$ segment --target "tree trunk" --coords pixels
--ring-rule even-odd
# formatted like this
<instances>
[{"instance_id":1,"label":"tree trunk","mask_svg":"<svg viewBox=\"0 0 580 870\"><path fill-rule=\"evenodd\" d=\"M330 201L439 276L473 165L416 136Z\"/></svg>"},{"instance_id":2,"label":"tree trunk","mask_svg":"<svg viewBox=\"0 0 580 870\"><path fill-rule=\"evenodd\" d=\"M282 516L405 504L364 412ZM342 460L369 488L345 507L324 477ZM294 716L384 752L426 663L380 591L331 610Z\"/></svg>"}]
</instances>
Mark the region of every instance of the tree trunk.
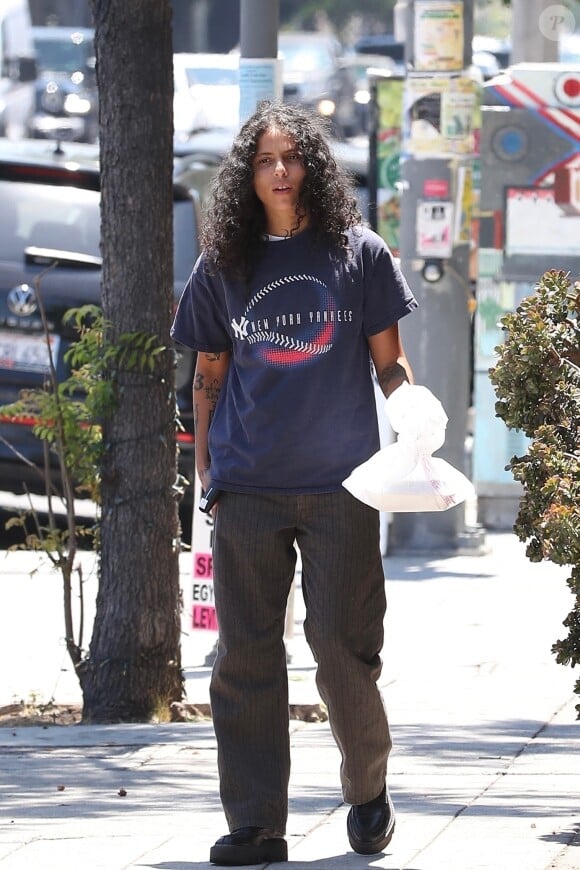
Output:
<instances>
[{"instance_id":1,"label":"tree trunk","mask_svg":"<svg viewBox=\"0 0 580 870\"><path fill-rule=\"evenodd\" d=\"M157 357L152 371L143 373L121 366L111 374L117 386L118 406L112 418L104 422L105 457L102 470L102 509L99 593L89 656L78 671L84 698L83 722L147 721L156 715L167 716L170 702L181 699L183 689L179 645L180 609L177 538L177 503L172 489L176 476L174 361L169 334L173 306L172 239L173 92L170 0L92 0L100 103L100 144L102 199L103 307L112 342L124 334L137 331L157 336L156 344L168 348Z\"/></svg>"}]
</instances>

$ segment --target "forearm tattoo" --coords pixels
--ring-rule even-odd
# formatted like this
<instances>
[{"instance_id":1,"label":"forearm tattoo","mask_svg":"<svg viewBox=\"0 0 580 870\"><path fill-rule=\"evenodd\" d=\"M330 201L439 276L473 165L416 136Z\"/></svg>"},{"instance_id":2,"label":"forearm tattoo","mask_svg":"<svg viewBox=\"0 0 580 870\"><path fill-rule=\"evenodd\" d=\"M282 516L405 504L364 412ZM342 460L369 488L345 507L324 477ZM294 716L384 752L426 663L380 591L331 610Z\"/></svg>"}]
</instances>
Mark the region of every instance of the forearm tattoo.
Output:
<instances>
[{"instance_id":1,"label":"forearm tattoo","mask_svg":"<svg viewBox=\"0 0 580 870\"><path fill-rule=\"evenodd\" d=\"M387 396L391 391L391 385L394 380L398 381L403 380L408 381L408 376L404 367L400 363L396 362L387 366L386 366L379 371L377 371L377 377L382 390Z\"/></svg>"},{"instance_id":2,"label":"forearm tattoo","mask_svg":"<svg viewBox=\"0 0 580 870\"><path fill-rule=\"evenodd\" d=\"M221 384L217 378L213 378L209 380L201 373L197 373L194 379L193 390L194 388L194 427L199 419L199 404L195 397L196 393L203 392L209 409L209 423L211 423L219 397L221 389Z\"/></svg>"}]
</instances>

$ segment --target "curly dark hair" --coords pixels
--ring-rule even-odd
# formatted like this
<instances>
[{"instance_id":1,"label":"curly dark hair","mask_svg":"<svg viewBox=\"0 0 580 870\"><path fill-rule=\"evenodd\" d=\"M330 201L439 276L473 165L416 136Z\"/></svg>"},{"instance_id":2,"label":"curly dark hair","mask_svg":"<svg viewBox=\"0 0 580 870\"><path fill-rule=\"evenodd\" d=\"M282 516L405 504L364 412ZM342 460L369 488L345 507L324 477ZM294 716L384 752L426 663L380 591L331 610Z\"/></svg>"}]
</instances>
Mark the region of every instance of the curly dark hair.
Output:
<instances>
[{"instance_id":1,"label":"curly dark hair","mask_svg":"<svg viewBox=\"0 0 580 870\"><path fill-rule=\"evenodd\" d=\"M306 174L296 211L309 214L309 224L318 238L326 237L338 250L347 251L348 245L345 230L362 222L354 191L352 180L347 170L338 165L330 150L323 121L300 106L264 101L242 127L213 180L202 230L202 246L207 260L214 268L245 279L251 275L261 242L266 232L266 218L263 206L255 193L253 185L253 162L260 136L271 127L276 127L294 139L301 154Z\"/></svg>"}]
</instances>

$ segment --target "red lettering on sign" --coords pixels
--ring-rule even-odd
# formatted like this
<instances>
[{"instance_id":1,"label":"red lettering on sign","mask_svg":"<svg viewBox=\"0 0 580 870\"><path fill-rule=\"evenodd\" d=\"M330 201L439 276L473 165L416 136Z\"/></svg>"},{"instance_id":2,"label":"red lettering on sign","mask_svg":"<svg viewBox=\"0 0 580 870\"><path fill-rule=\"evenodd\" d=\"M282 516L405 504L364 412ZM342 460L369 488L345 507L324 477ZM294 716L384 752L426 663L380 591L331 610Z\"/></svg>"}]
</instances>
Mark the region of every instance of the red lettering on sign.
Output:
<instances>
[{"instance_id":1,"label":"red lettering on sign","mask_svg":"<svg viewBox=\"0 0 580 870\"><path fill-rule=\"evenodd\" d=\"M192 609L192 629L217 631L218 629L216 612L214 608L208 606L194 605Z\"/></svg>"},{"instance_id":2,"label":"red lettering on sign","mask_svg":"<svg viewBox=\"0 0 580 870\"><path fill-rule=\"evenodd\" d=\"M196 553L194 557L194 576L197 577L209 578L213 577L213 564L212 555L209 553Z\"/></svg>"}]
</instances>

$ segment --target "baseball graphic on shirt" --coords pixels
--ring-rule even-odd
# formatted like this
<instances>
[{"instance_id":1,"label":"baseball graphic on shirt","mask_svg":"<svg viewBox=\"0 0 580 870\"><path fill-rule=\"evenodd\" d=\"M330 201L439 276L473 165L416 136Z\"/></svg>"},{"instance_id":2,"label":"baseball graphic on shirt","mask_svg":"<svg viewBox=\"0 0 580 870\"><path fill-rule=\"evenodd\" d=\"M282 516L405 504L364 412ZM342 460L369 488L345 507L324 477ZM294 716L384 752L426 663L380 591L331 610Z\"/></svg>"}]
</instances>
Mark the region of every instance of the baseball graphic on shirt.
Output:
<instances>
[{"instance_id":1,"label":"baseball graphic on shirt","mask_svg":"<svg viewBox=\"0 0 580 870\"><path fill-rule=\"evenodd\" d=\"M234 340L248 341L262 361L272 366L284 368L307 365L332 348L338 324L343 320L352 319L352 312L338 312L335 301L326 284L316 276L305 274L284 276L262 287L252 295L241 317L232 319L231 324Z\"/></svg>"}]
</instances>

